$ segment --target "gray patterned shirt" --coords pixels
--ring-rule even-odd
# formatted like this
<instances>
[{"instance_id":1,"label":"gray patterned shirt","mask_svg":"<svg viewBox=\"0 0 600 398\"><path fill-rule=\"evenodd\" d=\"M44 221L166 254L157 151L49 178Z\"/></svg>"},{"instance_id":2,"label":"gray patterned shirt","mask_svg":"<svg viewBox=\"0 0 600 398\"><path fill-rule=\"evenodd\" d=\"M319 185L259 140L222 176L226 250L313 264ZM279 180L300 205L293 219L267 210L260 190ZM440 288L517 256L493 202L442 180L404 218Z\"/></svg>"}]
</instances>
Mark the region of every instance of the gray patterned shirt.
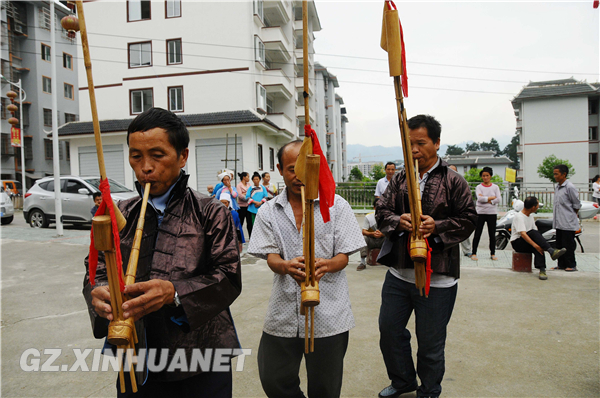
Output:
<instances>
[{"instance_id":1,"label":"gray patterned shirt","mask_svg":"<svg viewBox=\"0 0 600 398\"><path fill-rule=\"evenodd\" d=\"M562 184L556 184L553 209L553 226L555 229L559 229L567 231L576 231L580 228L578 217L575 211L581 208L581 203L579 199L577 190L569 180L565 180Z\"/></svg>"},{"instance_id":2,"label":"gray patterned shirt","mask_svg":"<svg viewBox=\"0 0 600 398\"><path fill-rule=\"evenodd\" d=\"M297 229L293 210L287 198L287 188L280 195L262 205L259 209L253 229L248 251L252 255L265 259L271 253L278 254L286 261L303 255L302 232ZM336 194L334 204L330 211L331 221L325 224L320 213L319 200L315 200L314 216L315 222L315 257L329 259L341 253L350 255L365 246L360 227L349 204L342 198ZM355 326L350 304L348 284L344 270L338 272L325 274L319 281L320 297L320 304L315 307L315 338L321 338L343 333ZM301 288L290 275L274 274L272 291L263 330L270 335L289 338L298 337L304 338L305 322L304 316L300 315Z\"/></svg>"}]
</instances>

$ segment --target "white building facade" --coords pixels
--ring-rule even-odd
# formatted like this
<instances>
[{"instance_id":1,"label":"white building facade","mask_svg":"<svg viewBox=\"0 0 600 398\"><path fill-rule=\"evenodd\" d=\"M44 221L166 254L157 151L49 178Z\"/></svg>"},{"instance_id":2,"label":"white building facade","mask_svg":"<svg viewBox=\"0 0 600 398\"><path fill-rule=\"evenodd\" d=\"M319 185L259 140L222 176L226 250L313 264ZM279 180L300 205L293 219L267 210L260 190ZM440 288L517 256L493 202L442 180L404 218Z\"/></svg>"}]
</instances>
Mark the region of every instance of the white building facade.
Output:
<instances>
[{"instance_id":1,"label":"white building facade","mask_svg":"<svg viewBox=\"0 0 600 398\"><path fill-rule=\"evenodd\" d=\"M134 117L153 106L168 109L180 115L190 131L190 156L186 170L190 175L190 186L202 192L215 183L217 172L225 167L239 172L270 172L274 183L283 181L276 169L278 148L293 139L303 138L304 115L303 90L302 13L299 1L198 2L197 1L162 1L98 2L84 3L99 116L106 156L112 160L108 176L133 188L135 178L127 160L126 128ZM81 123L71 123L61 129L60 136L71 143L71 169L73 174L85 175L99 173L93 161L95 154L91 115L84 68L80 68L81 101L80 105ZM325 100L316 97L313 34L321 28L314 2L309 1L309 85L311 124L319 131L316 108ZM106 21L111 21L111 32L105 30Z\"/></svg>"},{"instance_id":2,"label":"white building facade","mask_svg":"<svg viewBox=\"0 0 600 398\"><path fill-rule=\"evenodd\" d=\"M599 174L598 157L600 150L600 141L598 140L600 84L582 82L572 79L530 83L513 99L512 103L517 120L517 131L520 142L517 150L521 167L516 177L522 180L524 185L539 184L544 183L551 187L551 182L538 176L537 169L545 157L553 155L560 159L566 159L573 165L576 174L568 178L578 186L586 186L594 175Z\"/></svg>"}]
</instances>

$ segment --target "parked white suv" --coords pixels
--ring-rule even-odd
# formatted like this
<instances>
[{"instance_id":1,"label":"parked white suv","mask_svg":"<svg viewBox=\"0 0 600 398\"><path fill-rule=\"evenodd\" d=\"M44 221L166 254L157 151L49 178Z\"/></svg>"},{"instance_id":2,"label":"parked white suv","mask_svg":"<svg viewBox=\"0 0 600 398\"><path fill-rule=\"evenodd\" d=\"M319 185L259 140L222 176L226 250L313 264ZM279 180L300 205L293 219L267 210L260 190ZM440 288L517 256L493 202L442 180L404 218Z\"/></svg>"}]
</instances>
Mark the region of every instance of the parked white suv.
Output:
<instances>
[{"instance_id":1,"label":"parked white suv","mask_svg":"<svg viewBox=\"0 0 600 398\"><path fill-rule=\"evenodd\" d=\"M62 222L68 224L90 224L92 217L91 210L94 205L92 193L99 192L100 177L61 176ZM55 210L54 177L46 177L37 181L25 194L23 213L25 220L34 228L46 228L51 223L55 223ZM112 199L116 202L134 197L139 194L109 178Z\"/></svg>"}]
</instances>

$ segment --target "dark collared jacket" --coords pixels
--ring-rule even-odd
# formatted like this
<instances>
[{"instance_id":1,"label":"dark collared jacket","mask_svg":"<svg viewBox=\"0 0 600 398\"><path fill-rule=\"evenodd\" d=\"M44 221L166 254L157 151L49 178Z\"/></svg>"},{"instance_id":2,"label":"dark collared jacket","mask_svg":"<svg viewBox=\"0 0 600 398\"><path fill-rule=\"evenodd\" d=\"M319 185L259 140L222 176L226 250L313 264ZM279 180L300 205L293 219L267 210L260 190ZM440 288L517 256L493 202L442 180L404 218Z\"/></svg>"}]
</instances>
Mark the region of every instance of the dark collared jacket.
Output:
<instances>
[{"instance_id":1,"label":"dark collared jacket","mask_svg":"<svg viewBox=\"0 0 600 398\"><path fill-rule=\"evenodd\" d=\"M448 169L448 164L442 160L440 165L431 172L425 185L422 196L422 214L431 216L435 221L436 233L431 235L428 239L432 252L431 268L434 272L459 278L460 274L460 250L458 244L469 237L475 228L477 216L474 204L468 184L465 179L455 172ZM381 232L385 234L387 239L394 243L392 260L383 264L399 269L415 267L410 257L407 248L408 232L398 235L403 231L396 231L402 213L410 213L408 193L406 186L405 171L401 171L393 177L377 204L376 211L377 224Z\"/></svg>"},{"instance_id":2,"label":"dark collared jacket","mask_svg":"<svg viewBox=\"0 0 600 398\"><path fill-rule=\"evenodd\" d=\"M229 307L241 292L241 266L234 224L230 212L217 200L192 190L187 185L188 175L182 175L173 190L162 221L159 227L156 210L149 204L147 208L137 270L136 282L158 279L172 281L182 304L177 308L166 306L144 317L148 348L169 348L169 364L176 348L185 348L189 365L193 348L240 348ZM127 220L127 225L120 233L123 264L127 267L141 206L141 196L118 203L119 208ZM91 288L89 282L88 259L85 258L86 273L83 283L83 293L87 303L95 338L103 338L107 332L107 321L97 315L92 305ZM154 375L152 379L168 381L183 379L198 373L163 372ZM99 253L96 286L108 285L103 254ZM170 318L185 315L188 321L180 326Z\"/></svg>"}]
</instances>

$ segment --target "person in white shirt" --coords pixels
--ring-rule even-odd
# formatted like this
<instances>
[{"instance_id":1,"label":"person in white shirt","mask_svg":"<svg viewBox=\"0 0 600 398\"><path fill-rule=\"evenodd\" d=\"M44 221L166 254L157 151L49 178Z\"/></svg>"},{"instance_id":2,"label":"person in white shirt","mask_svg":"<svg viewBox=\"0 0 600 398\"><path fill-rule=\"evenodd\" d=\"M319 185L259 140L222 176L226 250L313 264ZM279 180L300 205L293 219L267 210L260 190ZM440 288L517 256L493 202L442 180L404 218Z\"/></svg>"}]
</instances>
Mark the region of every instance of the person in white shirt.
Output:
<instances>
[{"instance_id":1,"label":"person in white shirt","mask_svg":"<svg viewBox=\"0 0 600 398\"><path fill-rule=\"evenodd\" d=\"M386 176L380 179L377 183L375 193L375 197L378 198L384 193L392 177L395 175L396 171L395 163L391 162L386 162L385 168Z\"/></svg>"},{"instance_id":2,"label":"person in white shirt","mask_svg":"<svg viewBox=\"0 0 600 398\"><path fill-rule=\"evenodd\" d=\"M592 195L594 199L594 201L600 204L600 175L595 175L595 176L592 181L593 194Z\"/></svg>"},{"instance_id":3,"label":"person in white shirt","mask_svg":"<svg viewBox=\"0 0 600 398\"><path fill-rule=\"evenodd\" d=\"M552 260L556 260L566 252L566 248L558 249L552 248L539 232L537 229L533 215L539 209L539 200L534 196L530 196L525 199L524 204L524 209L516 214L512 222L511 245L516 252L525 253L534 253L534 266L539 269L539 280L547 280L546 268L544 251L550 252Z\"/></svg>"},{"instance_id":4,"label":"person in white shirt","mask_svg":"<svg viewBox=\"0 0 600 398\"><path fill-rule=\"evenodd\" d=\"M367 246L362 248L360 252L361 256L361 263L357 268L357 272L366 269L367 258L369 250L382 247L385 237L383 233L378 229L374 211L366 215L363 225L362 232L365 242ZM373 206L375 209L378 199L374 199Z\"/></svg>"}]
</instances>

